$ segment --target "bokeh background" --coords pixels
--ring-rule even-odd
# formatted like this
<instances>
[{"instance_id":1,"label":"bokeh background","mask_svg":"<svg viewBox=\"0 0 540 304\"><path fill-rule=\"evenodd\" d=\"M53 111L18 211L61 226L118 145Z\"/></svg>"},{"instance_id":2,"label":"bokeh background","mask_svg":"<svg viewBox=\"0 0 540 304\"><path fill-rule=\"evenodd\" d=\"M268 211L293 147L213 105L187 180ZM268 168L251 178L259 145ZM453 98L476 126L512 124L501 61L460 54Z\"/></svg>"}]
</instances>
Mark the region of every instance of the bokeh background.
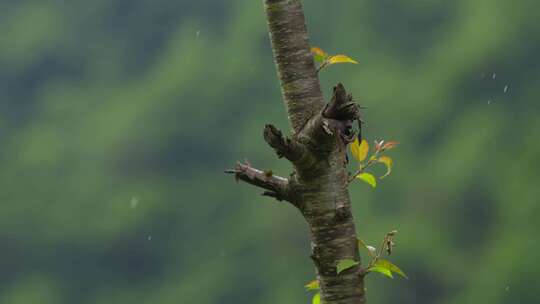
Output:
<instances>
[{"instance_id":1,"label":"bokeh background","mask_svg":"<svg viewBox=\"0 0 540 304\"><path fill-rule=\"evenodd\" d=\"M289 130L271 54L262 1L240 0L101 0L85 1L1 0L0 13L0 304L40 304L309 303L311 298L302 286L315 277L310 259L307 227L298 213L285 204L260 196L260 191L223 175L223 170L246 158L256 166L287 176L292 169L286 161L278 160L260 136L265 122ZM351 193L359 235L368 243L377 244L387 230L399 229L394 261L409 274L410 280L389 280L376 274L368 278L368 296L370 303L539 303L540 270L539 261L540 134L540 37L537 0L380 0L342 1L304 0L312 43L331 53L345 53L360 61L360 65L336 65L321 71L321 83L327 98L334 84L340 80L367 109L365 134L370 141L381 138L401 141L400 147L390 152L396 164L393 174L374 189L362 183L352 184Z\"/></svg>"}]
</instances>

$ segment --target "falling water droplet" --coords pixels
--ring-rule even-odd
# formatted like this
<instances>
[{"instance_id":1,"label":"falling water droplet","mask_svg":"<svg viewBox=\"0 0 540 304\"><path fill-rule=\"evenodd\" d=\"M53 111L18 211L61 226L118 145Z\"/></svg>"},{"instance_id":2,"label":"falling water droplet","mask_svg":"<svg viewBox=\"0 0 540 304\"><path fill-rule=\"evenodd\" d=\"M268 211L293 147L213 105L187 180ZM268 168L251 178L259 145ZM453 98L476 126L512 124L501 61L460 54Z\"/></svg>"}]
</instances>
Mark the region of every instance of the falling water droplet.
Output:
<instances>
[{"instance_id":1,"label":"falling water droplet","mask_svg":"<svg viewBox=\"0 0 540 304\"><path fill-rule=\"evenodd\" d=\"M200 30L197 30L196 32L196 36L199 37L200 33Z\"/></svg>"},{"instance_id":2,"label":"falling water droplet","mask_svg":"<svg viewBox=\"0 0 540 304\"><path fill-rule=\"evenodd\" d=\"M505 85L503 92L505 93L509 92L508 91L509 86L507 85Z\"/></svg>"},{"instance_id":3,"label":"falling water droplet","mask_svg":"<svg viewBox=\"0 0 540 304\"><path fill-rule=\"evenodd\" d=\"M510 286L506 286L505 290L507 293L510 289Z\"/></svg>"},{"instance_id":4,"label":"falling water droplet","mask_svg":"<svg viewBox=\"0 0 540 304\"><path fill-rule=\"evenodd\" d=\"M152 236L148 236L147 239L149 241L151 241L152 240Z\"/></svg>"},{"instance_id":5,"label":"falling water droplet","mask_svg":"<svg viewBox=\"0 0 540 304\"><path fill-rule=\"evenodd\" d=\"M139 199L136 197L132 197L130 201L130 206L132 209L137 207L139 203Z\"/></svg>"},{"instance_id":6,"label":"falling water droplet","mask_svg":"<svg viewBox=\"0 0 540 304\"><path fill-rule=\"evenodd\" d=\"M497 75L498 74L494 73L492 75L492 79L495 79Z\"/></svg>"},{"instance_id":7,"label":"falling water droplet","mask_svg":"<svg viewBox=\"0 0 540 304\"><path fill-rule=\"evenodd\" d=\"M492 103L492 100L488 100L487 103L488 105Z\"/></svg>"}]
</instances>

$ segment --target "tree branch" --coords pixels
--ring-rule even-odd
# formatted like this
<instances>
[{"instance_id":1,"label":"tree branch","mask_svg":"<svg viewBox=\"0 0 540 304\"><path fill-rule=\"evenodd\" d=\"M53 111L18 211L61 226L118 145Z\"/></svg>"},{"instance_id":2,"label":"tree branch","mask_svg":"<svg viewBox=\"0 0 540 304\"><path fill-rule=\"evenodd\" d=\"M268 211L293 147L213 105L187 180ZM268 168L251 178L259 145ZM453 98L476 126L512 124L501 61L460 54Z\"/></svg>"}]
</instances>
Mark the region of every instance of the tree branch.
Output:
<instances>
[{"instance_id":1,"label":"tree branch","mask_svg":"<svg viewBox=\"0 0 540 304\"><path fill-rule=\"evenodd\" d=\"M284 157L294 163L300 159L306 153L306 149L302 144L287 137L284 137L281 131L271 124L267 124L264 129L263 135L265 140L276 152L279 158Z\"/></svg>"},{"instance_id":2,"label":"tree branch","mask_svg":"<svg viewBox=\"0 0 540 304\"><path fill-rule=\"evenodd\" d=\"M354 102L351 94L347 94L346 90L342 83L338 83L333 89L333 95L331 100L329 104L328 103L323 111L323 116L325 117L343 121L348 120L356 120L360 118L360 108L357 103Z\"/></svg>"},{"instance_id":3,"label":"tree branch","mask_svg":"<svg viewBox=\"0 0 540 304\"><path fill-rule=\"evenodd\" d=\"M289 120L295 133L299 133L310 118L321 111L324 105L324 100L321 90L312 54L311 54L308 36L301 1L297 0L265 0L265 6L268 24L274 55L282 90L283 99L286 106Z\"/></svg>"},{"instance_id":4,"label":"tree branch","mask_svg":"<svg viewBox=\"0 0 540 304\"><path fill-rule=\"evenodd\" d=\"M308 168L314 164L316 160L313 154L306 145L293 138L284 137L281 131L271 124L266 124L264 131L264 139L276 152L279 158L284 157L293 163L298 168L304 169Z\"/></svg>"},{"instance_id":5,"label":"tree branch","mask_svg":"<svg viewBox=\"0 0 540 304\"><path fill-rule=\"evenodd\" d=\"M334 88L331 101L316 115L309 120L299 136L305 138L309 138L312 147L314 147L319 151L325 153L334 149L336 139L340 139L345 145L352 142L356 134L353 128L354 121L358 121L358 128L360 133L362 123L361 118L361 107L352 99L352 95L347 93L343 85L339 82Z\"/></svg>"},{"instance_id":6,"label":"tree branch","mask_svg":"<svg viewBox=\"0 0 540 304\"><path fill-rule=\"evenodd\" d=\"M356 121L358 122L359 137L361 137L361 126L362 122L361 117L361 107L353 99L352 94L347 94L343 84L339 83L333 88L333 95L331 101L326 106L322 113L322 116L331 120L332 121L339 121L335 127L338 131L341 138L346 144L350 143L354 141L355 133L353 130L353 122Z\"/></svg>"},{"instance_id":7,"label":"tree branch","mask_svg":"<svg viewBox=\"0 0 540 304\"><path fill-rule=\"evenodd\" d=\"M295 204L289 188L289 179L274 175L271 171L263 171L253 168L247 163L243 164L238 162L234 169L226 170L225 173L231 174L235 174L235 180L241 180L252 185L268 190L262 193L265 196L273 197L280 201L285 200Z\"/></svg>"}]
</instances>

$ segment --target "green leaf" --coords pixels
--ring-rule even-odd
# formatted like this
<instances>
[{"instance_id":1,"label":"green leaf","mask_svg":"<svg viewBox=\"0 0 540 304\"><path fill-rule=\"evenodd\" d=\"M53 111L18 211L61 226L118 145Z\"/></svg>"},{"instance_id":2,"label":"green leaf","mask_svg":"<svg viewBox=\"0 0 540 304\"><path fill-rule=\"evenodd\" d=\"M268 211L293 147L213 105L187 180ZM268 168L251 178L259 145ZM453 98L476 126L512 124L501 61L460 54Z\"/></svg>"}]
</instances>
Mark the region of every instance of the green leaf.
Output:
<instances>
[{"instance_id":1,"label":"green leaf","mask_svg":"<svg viewBox=\"0 0 540 304\"><path fill-rule=\"evenodd\" d=\"M358 139L358 137L357 136L351 144L350 147L352 156L356 159L358 160L358 157L360 145Z\"/></svg>"},{"instance_id":2,"label":"green leaf","mask_svg":"<svg viewBox=\"0 0 540 304\"><path fill-rule=\"evenodd\" d=\"M408 279L408 276L397 266L396 265L389 262L390 264L390 270L395 273L396 273L406 279Z\"/></svg>"},{"instance_id":3,"label":"green leaf","mask_svg":"<svg viewBox=\"0 0 540 304\"><path fill-rule=\"evenodd\" d=\"M314 280L305 285L306 290L319 290L320 288L319 282L318 280Z\"/></svg>"},{"instance_id":4,"label":"green leaf","mask_svg":"<svg viewBox=\"0 0 540 304\"><path fill-rule=\"evenodd\" d=\"M368 269L369 272L378 272L391 278L393 278L393 276L390 270L386 268L378 266L373 266Z\"/></svg>"},{"instance_id":5,"label":"green leaf","mask_svg":"<svg viewBox=\"0 0 540 304\"><path fill-rule=\"evenodd\" d=\"M338 274L345 270L350 268L354 266L359 264L359 262L351 259L344 259L339 261L336 267L337 267L337 272Z\"/></svg>"},{"instance_id":6,"label":"green leaf","mask_svg":"<svg viewBox=\"0 0 540 304\"><path fill-rule=\"evenodd\" d=\"M328 54L320 48L318 47L312 47L311 50L312 54L313 52L314 60L320 63L324 62L328 57Z\"/></svg>"},{"instance_id":7,"label":"green leaf","mask_svg":"<svg viewBox=\"0 0 540 304\"><path fill-rule=\"evenodd\" d=\"M313 296L312 300L312 304L319 304L321 303L320 294L321 293L317 293Z\"/></svg>"},{"instance_id":8,"label":"green leaf","mask_svg":"<svg viewBox=\"0 0 540 304\"><path fill-rule=\"evenodd\" d=\"M382 179L386 177L391 174L393 163L393 159L387 156L382 156L377 159L378 162L385 164L387 171L384 175L380 177Z\"/></svg>"},{"instance_id":9,"label":"green leaf","mask_svg":"<svg viewBox=\"0 0 540 304\"><path fill-rule=\"evenodd\" d=\"M354 158L361 162L362 161L367 157L369 149L369 145L367 141L364 139L360 142L359 143L358 138L354 138L356 139L351 144L351 152Z\"/></svg>"},{"instance_id":10,"label":"green leaf","mask_svg":"<svg viewBox=\"0 0 540 304\"><path fill-rule=\"evenodd\" d=\"M368 269L368 271L374 271L382 273L386 275L390 272L390 277L392 277L391 272L397 273L399 275L405 278L405 279L409 279L408 278L404 272L397 266L389 261L384 259L377 259L373 266Z\"/></svg>"},{"instance_id":11,"label":"green leaf","mask_svg":"<svg viewBox=\"0 0 540 304\"><path fill-rule=\"evenodd\" d=\"M329 64L343 63L347 63L358 64L358 62L346 55L341 54L339 55L330 56L328 59Z\"/></svg>"},{"instance_id":12,"label":"green leaf","mask_svg":"<svg viewBox=\"0 0 540 304\"><path fill-rule=\"evenodd\" d=\"M367 183L374 188L377 186L377 182L375 177L372 174L368 173L362 173L355 177Z\"/></svg>"}]
</instances>

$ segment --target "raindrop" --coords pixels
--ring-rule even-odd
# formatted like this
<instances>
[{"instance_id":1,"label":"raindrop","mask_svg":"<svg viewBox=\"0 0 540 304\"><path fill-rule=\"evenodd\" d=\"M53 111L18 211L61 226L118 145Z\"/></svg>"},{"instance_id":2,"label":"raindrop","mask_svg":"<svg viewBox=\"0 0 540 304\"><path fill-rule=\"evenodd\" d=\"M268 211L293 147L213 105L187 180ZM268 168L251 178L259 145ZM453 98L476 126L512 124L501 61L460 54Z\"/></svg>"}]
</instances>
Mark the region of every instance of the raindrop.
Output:
<instances>
[{"instance_id":1,"label":"raindrop","mask_svg":"<svg viewBox=\"0 0 540 304\"><path fill-rule=\"evenodd\" d=\"M148 236L147 239L149 241L151 241L152 240L152 236Z\"/></svg>"},{"instance_id":2,"label":"raindrop","mask_svg":"<svg viewBox=\"0 0 540 304\"><path fill-rule=\"evenodd\" d=\"M200 30L197 30L196 32L196 36L199 37L200 33Z\"/></svg>"},{"instance_id":3,"label":"raindrop","mask_svg":"<svg viewBox=\"0 0 540 304\"><path fill-rule=\"evenodd\" d=\"M139 203L139 199L136 197L132 197L130 201L130 206L132 209L137 207Z\"/></svg>"},{"instance_id":4,"label":"raindrop","mask_svg":"<svg viewBox=\"0 0 540 304\"><path fill-rule=\"evenodd\" d=\"M492 79L495 79L497 75L498 74L494 73L492 75Z\"/></svg>"},{"instance_id":5,"label":"raindrop","mask_svg":"<svg viewBox=\"0 0 540 304\"><path fill-rule=\"evenodd\" d=\"M508 91L509 86L507 85L505 85L503 92L505 93L509 92Z\"/></svg>"},{"instance_id":6,"label":"raindrop","mask_svg":"<svg viewBox=\"0 0 540 304\"><path fill-rule=\"evenodd\" d=\"M506 286L505 290L507 293L510 289L510 286Z\"/></svg>"},{"instance_id":7,"label":"raindrop","mask_svg":"<svg viewBox=\"0 0 540 304\"><path fill-rule=\"evenodd\" d=\"M487 103L488 105L492 103L492 100L491 99L487 101Z\"/></svg>"}]
</instances>

